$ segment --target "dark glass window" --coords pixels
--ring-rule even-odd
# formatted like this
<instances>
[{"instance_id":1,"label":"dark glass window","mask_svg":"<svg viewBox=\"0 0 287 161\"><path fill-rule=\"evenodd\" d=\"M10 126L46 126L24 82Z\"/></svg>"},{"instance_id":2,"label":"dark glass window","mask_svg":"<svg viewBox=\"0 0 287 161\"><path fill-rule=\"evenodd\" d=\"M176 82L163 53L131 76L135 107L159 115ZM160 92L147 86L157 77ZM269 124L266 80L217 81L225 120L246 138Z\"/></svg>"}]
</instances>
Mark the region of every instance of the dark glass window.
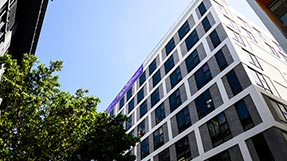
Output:
<instances>
[{"instance_id":1,"label":"dark glass window","mask_svg":"<svg viewBox=\"0 0 287 161\"><path fill-rule=\"evenodd\" d=\"M199 89L201 88L209 82L212 78L209 68L208 64L204 64L198 71L196 71L195 75L196 85L197 83L197 88Z\"/></svg>"},{"instance_id":2,"label":"dark glass window","mask_svg":"<svg viewBox=\"0 0 287 161\"><path fill-rule=\"evenodd\" d=\"M221 42L221 41L216 30L215 30L211 32L210 37L212 43L215 49Z\"/></svg>"},{"instance_id":3,"label":"dark glass window","mask_svg":"<svg viewBox=\"0 0 287 161\"><path fill-rule=\"evenodd\" d=\"M170 78L171 88L173 88L176 84L182 80L181 71L180 72L180 68L179 66L176 70L171 73Z\"/></svg>"},{"instance_id":4,"label":"dark glass window","mask_svg":"<svg viewBox=\"0 0 287 161\"><path fill-rule=\"evenodd\" d=\"M141 159L142 159L149 155L149 141L147 137L146 139L141 142Z\"/></svg>"},{"instance_id":5,"label":"dark glass window","mask_svg":"<svg viewBox=\"0 0 287 161\"><path fill-rule=\"evenodd\" d=\"M145 100L140 106L140 119L145 113L146 115L147 109L147 101Z\"/></svg>"},{"instance_id":6,"label":"dark glass window","mask_svg":"<svg viewBox=\"0 0 287 161\"><path fill-rule=\"evenodd\" d=\"M138 131L137 132L139 137L145 136L143 135L146 133L145 126L145 120L144 120L140 123L139 123L138 127Z\"/></svg>"},{"instance_id":7,"label":"dark glass window","mask_svg":"<svg viewBox=\"0 0 287 161\"><path fill-rule=\"evenodd\" d=\"M252 136L252 141L256 150L258 156L260 161L275 161L272 154L266 141L262 133L261 133L257 135L253 137Z\"/></svg>"},{"instance_id":8,"label":"dark glass window","mask_svg":"<svg viewBox=\"0 0 287 161\"><path fill-rule=\"evenodd\" d=\"M139 86L140 86L145 82L146 78L146 72L143 72L139 79Z\"/></svg>"},{"instance_id":9,"label":"dark glass window","mask_svg":"<svg viewBox=\"0 0 287 161\"><path fill-rule=\"evenodd\" d=\"M164 103L160 104L155 110L155 118L156 124L157 124L162 121L165 117L165 110Z\"/></svg>"},{"instance_id":10,"label":"dark glass window","mask_svg":"<svg viewBox=\"0 0 287 161\"><path fill-rule=\"evenodd\" d=\"M176 149L177 160L190 160L191 158L191 153L188 137L186 136L184 137L175 143Z\"/></svg>"},{"instance_id":11,"label":"dark glass window","mask_svg":"<svg viewBox=\"0 0 287 161\"><path fill-rule=\"evenodd\" d=\"M211 28L210 21L209 23L208 17L206 17L202 20L202 24L205 31L206 32Z\"/></svg>"},{"instance_id":12,"label":"dark glass window","mask_svg":"<svg viewBox=\"0 0 287 161\"><path fill-rule=\"evenodd\" d=\"M134 99L130 99L132 100L128 103L128 112L131 112L134 108Z\"/></svg>"},{"instance_id":13,"label":"dark glass window","mask_svg":"<svg viewBox=\"0 0 287 161\"><path fill-rule=\"evenodd\" d=\"M188 52L198 41L199 40L198 35L195 29L186 39L185 42L187 49Z\"/></svg>"},{"instance_id":14,"label":"dark glass window","mask_svg":"<svg viewBox=\"0 0 287 161\"><path fill-rule=\"evenodd\" d=\"M279 102L272 99L270 99L271 104L272 106L275 110L280 120L285 121L286 123L287 119L287 106Z\"/></svg>"},{"instance_id":15,"label":"dark glass window","mask_svg":"<svg viewBox=\"0 0 287 161\"><path fill-rule=\"evenodd\" d=\"M195 50L186 58L185 62L187 69L188 73L189 72L193 69L194 69L194 67L200 63L200 61L197 50Z\"/></svg>"},{"instance_id":16,"label":"dark glass window","mask_svg":"<svg viewBox=\"0 0 287 161\"><path fill-rule=\"evenodd\" d=\"M198 9L200 13L201 16L207 11L205 6L203 2L198 6Z\"/></svg>"},{"instance_id":17,"label":"dark glass window","mask_svg":"<svg viewBox=\"0 0 287 161\"><path fill-rule=\"evenodd\" d=\"M132 126L132 115L127 119L126 124L126 130L129 130Z\"/></svg>"},{"instance_id":18,"label":"dark glass window","mask_svg":"<svg viewBox=\"0 0 287 161\"><path fill-rule=\"evenodd\" d=\"M169 148L168 148L164 150L158 154L158 161L170 161L170 157Z\"/></svg>"},{"instance_id":19,"label":"dark glass window","mask_svg":"<svg viewBox=\"0 0 287 161\"><path fill-rule=\"evenodd\" d=\"M165 71L166 75L174 66L174 60L172 55L171 58L170 56L164 64Z\"/></svg>"},{"instance_id":20,"label":"dark glass window","mask_svg":"<svg viewBox=\"0 0 287 161\"><path fill-rule=\"evenodd\" d=\"M207 122L207 124L210 136L212 142L214 147L219 145L233 137L230 130L226 119L224 113L220 113L220 114L214 117L214 118Z\"/></svg>"},{"instance_id":21,"label":"dark glass window","mask_svg":"<svg viewBox=\"0 0 287 161\"><path fill-rule=\"evenodd\" d=\"M112 117L114 116L114 109L108 114Z\"/></svg>"},{"instance_id":22,"label":"dark glass window","mask_svg":"<svg viewBox=\"0 0 287 161\"><path fill-rule=\"evenodd\" d=\"M191 121L188 108L189 107L185 107L185 108L181 110L181 111L176 114L177 124L179 133L180 133L186 129L191 126Z\"/></svg>"},{"instance_id":23,"label":"dark glass window","mask_svg":"<svg viewBox=\"0 0 287 161\"><path fill-rule=\"evenodd\" d=\"M227 79L233 94L234 95L235 95L241 92L242 90L242 88L235 72L233 71L235 70L232 70L228 73L227 73L226 77Z\"/></svg>"},{"instance_id":24,"label":"dark glass window","mask_svg":"<svg viewBox=\"0 0 287 161\"><path fill-rule=\"evenodd\" d=\"M180 93L180 90L178 89L172 93L169 97L170 111L172 112L178 107L182 104Z\"/></svg>"},{"instance_id":25,"label":"dark glass window","mask_svg":"<svg viewBox=\"0 0 287 161\"><path fill-rule=\"evenodd\" d=\"M120 109L124 106L125 101L125 97L121 98L119 106L119 110Z\"/></svg>"},{"instance_id":26,"label":"dark glass window","mask_svg":"<svg viewBox=\"0 0 287 161\"><path fill-rule=\"evenodd\" d=\"M235 104L235 107L240 120L243 128L245 130L247 130L253 127L254 127L254 123L253 122L249 112L245 103L244 100L241 100Z\"/></svg>"},{"instance_id":27,"label":"dark glass window","mask_svg":"<svg viewBox=\"0 0 287 161\"><path fill-rule=\"evenodd\" d=\"M153 83L153 87L154 87L159 83L161 79L161 74L159 69L153 76L152 79Z\"/></svg>"},{"instance_id":28,"label":"dark glass window","mask_svg":"<svg viewBox=\"0 0 287 161\"><path fill-rule=\"evenodd\" d=\"M217 154L214 156L206 160L207 161L231 161L229 154L229 153L227 150L222 152L218 154Z\"/></svg>"},{"instance_id":29,"label":"dark glass window","mask_svg":"<svg viewBox=\"0 0 287 161\"><path fill-rule=\"evenodd\" d=\"M215 109L213 101L209 90L207 90L204 92L199 96L195 99L195 102L198 115L199 119L203 118L205 116Z\"/></svg>"},{"instance_id":30,"label":"dark glass window","mask_svg":"<svg viewBox=\"0 0 287 161\"><path fill-rule=\"evenodd\" d=\"M188 21L186 21L179 30L178 32L180 40L190 31L190 27Z\"/></svg>"},{"instance_id":31,"label":"dark glass window","mask_svg":"<svg viewBox=\"0 0 287 161\"><path fill-rule=\"evenodd\" d=\"M152 107L160 100L159 89L158 87L151 95L151 107Z\"/></svg>"},{"instance_id":32,"label":"dark glass window","mask_svg":"<svg viewBox=\"0 0 287 161\"><path fill-rule=\"evenodd\" d=\"M144 88L142 88L137 94L137 103L139 103L144 97Z\"/></svg>"},{"instance_id":33,"label":"dark glass window","mask_svg":"<svg viewBox=\"0 0 287 161\"><path fill-rule=\"evenodd\" d=\"M151 75L155 70L157 68L156 59L154 59L152 63L151 61L151 64L149 66L149 75Z\"/></svg>"},{"instance_id":34,"label":"dark glass window","mask_svg":"<svg viewBox=\"0 0 287 161\"><path fill-rule=\"evenodd\" d=\"M164 140L163 129L161 126L160 128L156 130L153 134L154 142L154 150L158 149L158 148L164 144Z\"/></svg>"},{"instance_id":35,"label":"dark glass window","mask_svg":"<svg viewBox=\"0 0 287 161\"><path fill-rule=\"evenodd\" d=\"M168 55L175 47L175 42L173 38L172 38L165 47L166 55Z\"/></svg>"},{"instance_id":36,"label":"dark glass window","mask_svg":"<svg viewBox=\"0 0 287 161\"><path fill-rule=\"evenodd\" d=\"M219 50L215 55L216 60L219 67L221 71L225 69L228 65L224 55L222 51L223 50Z\"/></svg>"},{"instance_id":37,"label":"dark glass window","mask_svg":"<svg viewBox=\"0 0 287 161\"><path fill-rule=\"evenodd\" d=\"M132 86L127 92L127 101L131 98L132 94Z\"/></svg>"}]
</instances>

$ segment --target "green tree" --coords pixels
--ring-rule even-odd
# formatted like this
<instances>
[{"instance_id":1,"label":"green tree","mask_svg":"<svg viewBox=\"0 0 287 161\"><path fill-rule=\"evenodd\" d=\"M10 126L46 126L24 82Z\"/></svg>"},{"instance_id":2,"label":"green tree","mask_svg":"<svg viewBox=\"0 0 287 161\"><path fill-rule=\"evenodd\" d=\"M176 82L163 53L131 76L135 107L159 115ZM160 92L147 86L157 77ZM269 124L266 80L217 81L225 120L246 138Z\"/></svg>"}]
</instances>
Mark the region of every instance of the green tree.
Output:
<instances>
[{"instance_id":1,"label":"green tree","mask_svg":"<svg viewBox=\"0 0 287 161\"><path fill-rule=\"evenodd\" d=\"M38 61L36 57L32 55L24 54L23 59L19 63L8 54L0 57L0 62L4 63L5 67L5 71L0 81L0 97L2 101L0 105L0 157L4 160L90 160L92 159L100 161L119 160L131 160L135 157L125 152L139 140L131 135L125 133L123 123L126 119L126 116L109 117L107 113L98 113L96 108L100 100L93 96L86 96L87 90L78 89L74 95L61 90L56 72L60 71L63 66L63 62L59 61L51 62L48 67Z\"/></svg>"}]
</instances>

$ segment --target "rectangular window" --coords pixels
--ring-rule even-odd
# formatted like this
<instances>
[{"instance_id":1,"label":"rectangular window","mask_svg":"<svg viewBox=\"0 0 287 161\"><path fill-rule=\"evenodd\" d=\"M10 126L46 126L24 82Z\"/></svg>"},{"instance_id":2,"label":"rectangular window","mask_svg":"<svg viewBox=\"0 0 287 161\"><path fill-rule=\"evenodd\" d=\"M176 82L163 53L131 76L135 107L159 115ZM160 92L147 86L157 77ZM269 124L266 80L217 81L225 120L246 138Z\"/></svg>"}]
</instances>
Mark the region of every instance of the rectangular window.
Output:
<instances>
[{"instance_id":1,"label":"rectangular window","mask_svg":"<svg viewBox=\"0 0 287 161\"><path fill-rule=\"evenodd\" d=\"M175 48L175 43L174 38L172 38L165 47L166 55L166 56L170 54L169 53Z\"/></svg>"},{"instance_id":2,"label":"rectangular window","mask_svg":"<svg viewBox=\"0 0 287 161\"><path fill-rule=\"evenodd\" d=\"M131 100L128 104L128 113L130 113L134 108L134 98L132 99Z\"/></svg>"},{"instance_id":3,"label":"rectangular window","mask_svg":"<svg viewBox=\"0 0 287 161\"><path fill-rule=\"evenodd\" d=\"M257 154L259 158L259 160L264 161L275 161L272 154L266 141L262 133L261 133L257 135L253 137L252 136L252 141L256 150Z\"/></svg>"},{"instance_id":4,"label":"rectangular window","mask_svg":"<svg viewBox=\"0 0 287 161\"><path fill-rule=\"evenodd\" d=\"M169 97L170 111L172 112L178 107L182 104L180 93L180 90L178 89L172 93Z\"/></svg>"},{"instance_id":5,"label":"rectangular window","mask_svg":"<svg viewBox=\"0 0 287 161\"><path fill-rule=\"evenodd\" d=\"M145 82L146 78L146 72L144 71L140 77L139 80L139 86L140 86Z\"/></svg>"},{"instance_id":6,"label":"rectangular window","mask_svg":"<svg viewBox=\"0 0 287 161\"><path fill-rule=\"evenodd\" d=\"M215 49L221 42L221 41L216 30L215 30L211 32L209 36L210 36L211 41Z\"/></svg>"},{"instance_id":7,"label":"rectangular window","mask_svg":"<svg viewBox=\"0 0 287 161\"><path fill-rule=\"evenodd\" d=\"M141 159L142 159L149 155L149 141L147 137L146 139L141 142Z\"/></svg>"},{"instance_id":8,"label":"rectangular window","mask_svg":"<svg viewBox=\"0 0 287 161\"><path fill-rule=\"evenodd\" d=\"M245 46L245 44L242 38L237 32L233 32L234 36L233 34L233 39L237 41L239 43Z\"/></svg>"},{"instance_id":9,"label":"rectangular window","mask_svg":"<svg viewBox=\"0 0 287 161\"><path fill-rule=\"evenodd\" d=\"M200 13L201 16L204 15L205 12L207 11L205 6L203 2L198 6L198 9Z\"/></svg>"},{"instance_id":10,"label":"rectangular window","mask_svg":"<svg viewBox=\"0 0 287 161\"><path fill-rule=\"evenodd\" d=\"M198 35L195 29L186 39L185 42L187 49L188 52L198 41L199 40Z\"/></svg>"},{"instance_id":11,"label":"rectangular window","mask_svg":"<svg viewBox=\"0 0 287 161\"><path fill-rule=\"evenodd\" d=\"M197 50L195 49L185 60L186 68L187 66L187 71L189 72L195 68L195 66L199 64L200 62L200 61Z\"/></svg>"},{"instance_id":12,"label":"rectangular window","mask_svg":"<svg viewBox=\"0 0 287 161\"><path fill-rule=\"evenodd\" d=\"M125 97L121 98L119 106L119 110L120 109L124 106L125 101Z\"/></svg>"},{"instance_id":13,"label":"rectangular window","mask_svg":"<svg viewBox=\"0 0 287 161\"><path fill-rule=\"evenodd\" d=\"M219 10L226 15L228 15L228 13L224 6L220 4L215 1Z\"/></svg>"},{"instance_id":14,"label":"rectangular window","mask_svg":"<svg viewBox=\"0 0 287 161\"><path fill-rule=\"evenodd\" d=\"M170 78L171 88L172 88L176 85L178 85L176 84L182 80L182 78L180 68L179 66L176 70L171 73Z\"/></svg>"},{"instance_id":15,"label":"rectangular window","mask_svg":"<svg viewBox=\"0 0 287 161\"><path fill-rule=\"evenodd\" d=\"M207 90L204 92L199 96L195 99L195 101L197 112L199 119L203 118L205 116L215 109L213 101L209 90Z\"/></svg>"},{"instance_id":16,"label":"rectangular window","mask_svg":"<svg viewBox=\"0 0 287 161\"><path fill-rule=\"evenodd\" d=\"M241 123L244 130L247 130L255 126L254 125L254 124L247 107L244 101L245 100L241 100L239 101L235 104L235 108L239 117Z\"/></svg>"},{"instance_id":17,"label":"rectangular window","mask_svg":"<svg viewBox=\"0 0 287 161\"><path fill-rule=\"evenodd\" d=\"M195 76L196 84L198 89L200 89L205 85L211 80L212 80L212 76L210 71L209 68L208 64L204 64L197 72L196 70Z\"/></svg>"},{"instance_id":18,"label":"rectangular window","mask_svg":"<svg viewBox=\"0 0 287 161\"><path fill-rule=\"evenodd\" d=\"M111 117L114 117L114 108L109 114Z\"/></svg>"},{"instance_id":19,"label":"rectangular window","mask_svg":"<svg viewBox=\"0 0 287 161\"><path fill-rule=\"evenodd\" d=\"M280 119L281 120L287 122L287 106L282 104L283 103L279 103L279 102L272 99L270 99L272 105L277 114Z\"/></svg>"},{"instance_id":20,"label":"rectangular window","mask_svg":"<svg viewBox=\"0 0 287 161\"><path fill-rule=\"evenodd\" d=\"M168 148L164 150L158 154L158 161L170 161L170 155L169 148Z\"/></svg>"},{"instance_id":21,"label":"rectangular window","mask_svg":"<svg viewBox=\"0 0 287 161\"><path fill-rule=\"evenodd\" d=\"M176 116L178 131L180 133L184 131L184 130L191 126L191 121L189 113L188 107L185 107L185 108L181 110L181 111L176 114Z\"/></svg>"},{"instance_id":22,"label":"rectangular window","mask_svg":"<svg viewBox=\"0 0 287 161\"><path fill-rule=\"evenodd\" d=\"M266 43L265 43L268 47L270 51L270 53L271 53L277 57L280 58L280 56L277 52L273 47Z\"/></svg>"},{"instance_id":23,"label":"rectangular window","mask_svg":"<svg viewBox=\"0 0 287 161\"><path fill-rule=\"evenodd\" d=\"M132 126L132 121L133 123L132 116L132 115L127 119L126 124L126 130L128 131Z\"/></svg>"},{"instance_id":24,"label":"rectangular window","mask_svg":"<svg viewBox=\"0 0 287 161\"><path fill-rule=\"evenodd\" d=\"M179 37L181 41L183 37L190 31L190 27L188 21L186 21L181 27L178 31Z\"/></svg>"},{"instance_id":25,"label":"rectangular window","mask_svg":"<svg viewBox=\"0 0 287 161\"><path fill-rule=\"evenodd\" d=\"M217 154L214 156L204 161L231 161L228 150L227 150L222 152L218 154Z\"/></svg>"},{"instance_id":26,"label":"rectangular window","mask_svg":"<svg viewBox=\"0 0 287 161\"><path fill-rule=\"evenodd\" d=\"M186 135L185 137L184 137L175 143L176 151L177 159L178 161L185 160L191 160L191 151L188 138Z\"/></svg>"},{"instance_id":27,"label":"rectangular window","mask_svg":"<svg viewBox=\"0 0 287 161\"><path fill-rule=\"evenodd\" d=\"M151 107L152 107L160 100L159 89L158 87L151 95Z\"/></svg>"},{"instance_id":28,"label":"rectangular window","mask_svg":"<svg viewBox=\"0 0 287 161\"><path fill-rule=\"evenodd\" d=\"M149 75L151 75L155 70L157 68L156 59L154 59L149 66Z\"/></svg>"},{"instance_id":29,"label":"rectangular window","mask_svg":"<svg viewBox=\"0 0 287 161\"><path fill-rule=\"evenodd\" d=\"M147 101L145 100L140 106L140 118L141 118L146 114L147 110Z\"/></svg>"},{"instance_id":30,"label":"rectangular window","mask_svg":"<svg viewBox=\"0 0 287 161\"><path fill-rule=\"evenodd\" d=\"M234 70L231 70L230 72L226 74L226 77L232 92L234 96L241 92L243 90L237 77L236 72L235 74Z\"/></svg>"},{"instance_id":31,"label":"rectangular window","mask_svg":"<svg viewBox=\"0 0 287 161\"><path fill-rule=\"evenodd\" d=\"M223 50L219 50L215 55L216 60L219 67L222 72L228 65L224 55L222 51Z\"/></svg>"},{"instance_id":32,"label":"rectangular window","mask_svg":"<svg viewBox=\"0 0 287 161\"><path fill-rule=\"evenodd\" d=\"M232 20L227 17L226 18L228 19L229 23L228 25L233 29L237 31L239 31L239 29L236 23Z\"/></svg>"},{"instance_id":33,"label":"rectangular window","mask_svg":"<svg viewBox=\"0 0 287 161\"><path fill-rule=\"evenodd\" d=\"M153 86L154 87L159 83L161 79L161 74L159 69L153 76L152 78Z\"/></svg>"},{"instance_id":34,"label":"rectangular window","mask_svg":"<svg viewBox=\"0 0 287 161\"><path fill-rule=\"evenodd\" d=\"M250 69L251 73L251 74L257 85L264 89L265 90L271 93L272 93L270 86L271 84L269 85L267 82L267 80L271 83L271 80L270 82L269 78L262 74L254 70Z\"/></svg>"},{"instance_id":35,"label":"rectangular window","mask_svg":"<svg viewBox=\"0 0 287 161\"><path fill-rule=\"evenodd\" d=\"M257 41L254 36L250 31L246 30L245 30L247 34L247 37L256 43L257 43Z\"/></svg>"},{"instance_id":36,"label":"rectangular window","mask_svg":"<svg viewBox=\"0 0 287 161\"><path fill-rule=\"evenodd\" d=\"M241 49L246 52L246 54L247 52L250 58L250 63L262 70L262 68L256 56L254 55L250 52L243 48Z\"/></svg>"},{"instance_id":37,"label":"rectangular window","mask_svg":"<svg viewBox=\"0 0 287 161\"><path fill-rule=\"evenodd\" d=\"M206 17L202 20L202 24L205 31L206 32L211 28L210 21L209 23L208 17Z\"/></svg>"},{"instance_id":38,"label":"rectangular window","mask_svg":"<svg viewBox=\"0 0 287 161\"><path fill-rule=\"evenodd\" d=\"M249 30L249 26L248 23L239 17L238 18L241 22L243 26L244 27Z\"/></svg>"},{"instance_id":39,"label":"rectangular window","mask_svg":"<svg viewBox=\"0 0 287 161\"><path fill-rule=\"evenodd\" d=\"M144 97L144 88L142 88L137 94L137 103L139 103Z\"/></svg>"},{"instance_id":40,"label":"rectangular window","mask_svg":"<svg viewBox=\"0 0 287 161\"><path fill-rule=\"evenodd\" d=\"M174 60L172 55L171 58L170 56L164 64L165 74L167 74L174 66Z\"/></svg>"},{"instance_id":41,"label":"rectangular window","mask_svg":"<svg viewBox=\"0 0 287 161\"><path fill-rule=\"evenodd\" d=\"M155 118L156 124L160 123L165 117L165 110L164 103L160 104L155 110Z\"/></svg>"},{"instance_id":42,"label":"rectangular window","mask_svg":"<svg viewBox=\"0 0 287 161\"><path fill-rule=\"evenodd\" d=\"M156 130L153 134L154 142L154 150L158 149L160 147L164 144L164 140L163 129L161 126L160 128Z\"/></svg>"},{"instance_id":43,"label":"rectangular window","mask_svg":"<svg viewBox=\"0 0 287 161\"><path fill-rule=\"evenodd\" d=\"M219 145L228 140L232 138L232 135L230 130L226 119L224 113L221 113L213 118L209 121L207 123L208 128L210 136L212 142L214 147Z\"/></svg>"},{"instance_id":44,"label":"rectangular window","mask_svg":"<svg viewBox=\"0 0 287 161\"><path fill-rule=\"evenodd\" d=\"M253 29L257 32L258 36L262 39L260 40L266 41L266 39L263 33L262 33L258 30L254 28Z\"/></svg>"},{"instance_id":45,"label":"rectangular window","mask_svg":"<svg viewBox=\"0 0 287 161\"><path fill-rule=\"evenodd\" d=\"M139 137L140 137L144 136L146 132L145 127L145 120L144 120L140 123L139 123L138 127L138 131L137 132Z\"/></svg>"},{"instance_id":46,"label":"rectangular window","mask_svg":"<svg viewBox=\"0 0 287 161\"><path fill-rule=\"evenodd\" d=\"M130 99L133 93L132 94L133 90L132 92L132 86L127 92L127 101Z\"/></svg>"}]
</instances>

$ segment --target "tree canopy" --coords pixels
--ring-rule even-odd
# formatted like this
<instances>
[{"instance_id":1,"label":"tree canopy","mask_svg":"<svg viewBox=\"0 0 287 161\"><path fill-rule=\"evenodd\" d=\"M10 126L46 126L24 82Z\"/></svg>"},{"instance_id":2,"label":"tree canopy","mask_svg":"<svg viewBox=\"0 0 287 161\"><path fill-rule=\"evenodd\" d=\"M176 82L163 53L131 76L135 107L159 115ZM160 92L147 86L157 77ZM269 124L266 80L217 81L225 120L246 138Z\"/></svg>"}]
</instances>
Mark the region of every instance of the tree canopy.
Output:
<instances>
[{"instance_id":1,"label":"tree canopy","mask_svg":"<svg viewBox=\"0 0 287 161\"><path fill-rule=\"evenodd\" d=\"M39 62L34 55L24 54L23 58L19 63L8 54L0 57L0 62L4 63L5 71L0 81L0 97L2 101L0 105L0 158L7 160L88 160L109 161L115 160L122 161L134 160L135 156L125 152L139 140L130 134L126 134L123 124L126 120L125 116L110 117L106 112L101 113L97 112L97 106L100 102L99 98L92 96L86 96L87 90L78 89L74 95L61 90L56 72L60 72L63 66L63 62L59 61L52 62L47 66Z\"/></svg>"}]
</instances>

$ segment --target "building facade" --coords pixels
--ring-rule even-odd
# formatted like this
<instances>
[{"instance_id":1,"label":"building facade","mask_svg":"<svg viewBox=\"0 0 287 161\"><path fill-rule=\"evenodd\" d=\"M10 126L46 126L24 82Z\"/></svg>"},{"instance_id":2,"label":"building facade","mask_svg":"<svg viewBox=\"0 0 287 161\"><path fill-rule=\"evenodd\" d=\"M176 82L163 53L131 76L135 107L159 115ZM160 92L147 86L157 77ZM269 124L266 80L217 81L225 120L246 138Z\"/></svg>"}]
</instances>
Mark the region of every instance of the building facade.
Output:
<instances>
[{"instance_id":1,"label":"building facade","mask_svg":"<svg viewBox=\"0 0 287 161\"><path fill-rule=\"evenodd\" d=\"M250 5L254 10L258 16L262 21L275 38L280 44L287 53L287 1L283 0L247 0Z\"/></svg>"},{"instance_id":2,"label":"building facade","mask_svg":"<svg viewBox=\"0 0 287 161\"><path fill-rule=\"evenodd\" d=\"M129 151L137 156L137 161L177 161L193 160L200 161L206 160L211 161L285 161L287 156L287 55L274 38L228 6L227 2L220 0L197 0L192 2L188 8L136 72L111 104L107 110L111 115L123 114L128 116L125 126L127 132L140 137L140 142Z\"/></svg>"}]
</instances>

